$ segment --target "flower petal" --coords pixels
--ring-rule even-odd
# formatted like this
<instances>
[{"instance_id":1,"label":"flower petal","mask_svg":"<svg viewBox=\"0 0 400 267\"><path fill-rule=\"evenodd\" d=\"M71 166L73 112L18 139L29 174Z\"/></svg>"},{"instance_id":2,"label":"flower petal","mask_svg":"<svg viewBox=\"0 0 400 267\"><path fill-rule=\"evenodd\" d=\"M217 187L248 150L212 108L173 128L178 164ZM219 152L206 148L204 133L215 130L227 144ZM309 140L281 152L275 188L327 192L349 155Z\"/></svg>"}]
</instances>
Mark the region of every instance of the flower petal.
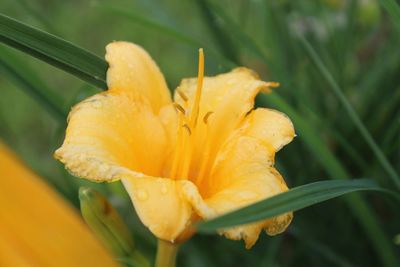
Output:
<instances>
[{"instance_id":1,"label":"flower petal","mask_svg":"<svg viewBox=\"0 0 400 267\"><path fill-rule=\"evenodd\" d=\"M197 212L202 218L207 219L214 217L216 214L220 215L245 206L285 191L288 189L282 177L273 167L274 149L269 145L262 142L256 138L237 134L236 138L231 138L223 147L217 157L216 162L213 168L211 179L202 185L202 194L204 201L197 199L191 202ZM271 219L223 230L220 232L230 239L244 239L247 248L250 248L256 241L261 230L266 229L267 233L271 235L277 234L285 230L292 218L292 214L288 213Z\"/></svg>"},{"instance_id":2,"label":"flower petal","mask_svg":"<svg viewBox=\"0 0 400 267\"><path fill-rule=\"evenodd\" d=\"M268 90L268 83L261 81L252 70L245 68L236 68L233 71L213 77L205 77L203 82L202 93L200 101L199 118L194 134L196 139L191 169L192 176L196 176L195 172L205 154L208 159L205 169L210 170L213 161L220 147L230 134L240 123L248 112L253 108L255 96L262 90ZM175 101L183 107L186 103L179 92L183 93L189 100L188 106L191 107L195 98L197 78L184 79L176 91L175 97ZM203 120L204 117L210 115L206 124Z\"/></svg>"},{"instance_id":3,"label":"flower petal","mask_svg":"<svg viewBox=\"0 0 400 267\"><path fill-rule=\"evenodd\" d=\"M121 173L132 170L149 175L160 176L164 160L163 154L166 147L166 141L165 132L160 120L153 114L149 107L121 91L112 89L104 93L98 94L87 99L75 106L69 115L69 121L63 146L55 152L55 157L62 161L70 172L77 176L97 181L109 181L120 179Z\"/></svg>"},{"instance_id":4,"label":"flower petal","mask_svg":"<svg viewBox=\"0 0 400 267\"><path fill-rule=\"evenodd\" d=\"M109 88L114 89L129 91L139 97L144 96L150 104L154 113L158 113L161 107L171 102L170 94L164 78L158 67L147 52L139 46L128 42L114 42L107 45L106 50L106 59L109 64L109 68L107 72L107 83Z\"/></svg>"},{"instance_id":5,"label":"flower petal","mask_svg":"<svg viewBox=\"0 0 400 267\"><path fill-rule=\"evenodd\" d=\"M246 129L245 134L259 139L270 144L277 151L281 149L285 145L292 141L295 136L295 133L293 125L291 121L285 114L280 112L276 110L264 108L258 108L250 113L246 118L244 122L242 127Z\"/></svg>"},{"instance_id":6,"label":"flower petal","mask_svg":"<svg viewBox=\"0 0 400 267\"><path fill-rule=\"evenodd\" d=\"M184 196L182 190L183 186L191 182L183 180L174 180L166 178L148 177L138 177L132 175L121 179L130 196L136 211L143 224L148 227L151 232L158 238L173 242L190 226L191 222L192 210L191 206Z\"/></svg>"}]
</instances>

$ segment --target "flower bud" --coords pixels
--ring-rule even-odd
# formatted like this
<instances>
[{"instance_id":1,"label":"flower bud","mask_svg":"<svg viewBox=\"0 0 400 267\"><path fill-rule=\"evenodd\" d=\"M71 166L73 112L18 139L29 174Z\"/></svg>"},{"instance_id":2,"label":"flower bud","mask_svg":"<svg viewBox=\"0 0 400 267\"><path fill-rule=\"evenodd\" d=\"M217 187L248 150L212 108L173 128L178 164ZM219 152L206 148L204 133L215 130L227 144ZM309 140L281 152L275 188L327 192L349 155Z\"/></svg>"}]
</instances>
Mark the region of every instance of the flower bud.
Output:
<instances>
[{"instance_id":1,"label":"flower bud","mask_svg":"<svg viewBox=\"0 0 400 267\"><path fill-rule=\"evenodd\" d=\"M127 227L118 213L113 206L109 203L107 199L98 192L88 187L80 187L79 194L81 212L84 219L88 225L95 234L103 243L107 247L119 257L125 257L131 254L134 250L134 243L130 233Z\"/></svg>"}]
</instances>

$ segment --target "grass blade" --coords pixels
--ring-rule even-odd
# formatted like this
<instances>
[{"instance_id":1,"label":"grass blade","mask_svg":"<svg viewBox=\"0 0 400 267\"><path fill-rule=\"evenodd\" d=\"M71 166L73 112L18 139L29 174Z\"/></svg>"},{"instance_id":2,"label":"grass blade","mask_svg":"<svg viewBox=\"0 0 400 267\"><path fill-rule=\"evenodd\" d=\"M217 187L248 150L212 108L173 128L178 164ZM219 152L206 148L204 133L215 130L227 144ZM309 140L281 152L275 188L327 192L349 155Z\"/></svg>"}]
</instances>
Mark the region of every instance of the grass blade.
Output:
<instances>
[{"instance_id":1,"label":"grass blade","mask_svg":"<svg viewBox=\"0 0 400 267\"><path fill-rule=\"evenodd\" d=\"M347 112L350 118L353 122L366 142L370 147L373 152L380 163L398 189L400 189L400 178L394 169L369 132L352 106L343 93L341 89L316 52L306 39L300 37L301 42L312 60L321 74L326 80L337 97Z\"/></svg>"},{"instance_id":2,"label":"grass blade","mask_svg":"<svg viewBox=\"0 0 400 267\"><path fill-rule=\"evenodd\" d=\"M108 65L103 59L71 43L60 38L22 23L0 13L0 42L15 48L33 56L63 70L68 72L85 81L101 88L106 88L106 72Z\"/></svg>"},{"instance_id":3,"label":"grass blade","mask_svg":"<svg viewBox=\"0 0 400 267\"><path fill-rule=\"evenodd\" d=\"M382 190L378 185L371 180L365 179L357 179L359 180L323 181L312 183L294 188L288 191L269 198L214 219L199 224L197 229L201 232L210 232L218 229L240 225L267 219L290 211L296 211L304 208L351 192L367 190Z\"/></svg>"}]
</instances>

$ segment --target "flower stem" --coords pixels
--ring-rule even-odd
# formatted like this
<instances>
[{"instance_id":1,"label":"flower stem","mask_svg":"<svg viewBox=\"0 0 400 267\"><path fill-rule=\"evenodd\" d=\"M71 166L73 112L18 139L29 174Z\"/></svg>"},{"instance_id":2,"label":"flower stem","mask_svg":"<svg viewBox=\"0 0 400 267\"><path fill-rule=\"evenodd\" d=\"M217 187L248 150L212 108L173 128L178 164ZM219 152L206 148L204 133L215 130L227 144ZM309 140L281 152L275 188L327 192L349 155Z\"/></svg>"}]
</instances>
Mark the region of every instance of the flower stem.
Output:
<instances>
[{"instance_id":1,"label":"flower stem","mask_svg":"<svg viewBox=\"0 0 400 267\"><path fill-rule=\"evenodd\" d=\"M158 241L157 252L156 258L155 267L175 267L176 259L176 257L178 250L179 245L159 239Z\"/></svg>"}]
</instances>

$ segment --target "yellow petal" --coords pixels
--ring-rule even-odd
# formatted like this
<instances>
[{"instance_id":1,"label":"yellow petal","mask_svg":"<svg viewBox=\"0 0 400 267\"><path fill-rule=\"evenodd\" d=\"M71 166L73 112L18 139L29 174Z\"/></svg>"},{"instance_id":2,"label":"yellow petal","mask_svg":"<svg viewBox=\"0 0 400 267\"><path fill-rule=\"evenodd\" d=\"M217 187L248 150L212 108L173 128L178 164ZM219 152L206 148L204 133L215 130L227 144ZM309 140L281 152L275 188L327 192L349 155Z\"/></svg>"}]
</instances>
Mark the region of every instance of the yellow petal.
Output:
<instances>
[{"instance_id":1,"label":"yellow petal","mask_svg":"<svg viewBox=\"0 0 400 267\"><path fill-rule=\"evenodd\" d=\"M208 219L217 215L221 215L225 213L253 203L285 191L288 189L283 179L280 175L273 167L274 149L269 145L262 142L256 138L248 136L241 135L233 137L224 145L216 160L210 179L204 184L200 185L204 201L197 199L191 202L194 207L201 217ZM246 247L249 248L255 243L262 229L266 229L268 234L273 235L284 231L289 224L292 218L292 214L290 213L259 222L224 230L221 232L227 237L231 239L244 239L246 243ZM206 211L204 207L208 207ZM210 208L213 212L209 212Z\"/></svg>"},{"instance_id":2,"label":"yellow petal","mask_svg":"<svg viewBox=\"0 0 400 267\"><path fill-rule=\"evenodd\" d=\"M92 235L90 231L82 222L80 218L63 199L20 162L5 146L0 143L0 263L1 267L35 267L58 266L62 267L79 266L118 266L108 253Z\"/></svg>"},{"instance_id":3,"label":"yellow petal","mask_svg":"<svg viewBox=\"0 0 400 267\"><path fill-rule=\"evenodd\" d=\"M277 151L281 149L285 145L292 141L295 135L294 129L293 125L291 121L285 114L280 112L276 110L264 108L258 108L250 113L247 117L242 127L247 129L245 133L246 135L258 138L259 139L270 144Z\"/></svg>"},{"instance_id":4,"label":"yellow petal","mask_svg":"<svg viewBox=\"0 0 400 267\"><path fill-rule=\"evenodd\" d=\"M164 159L163 153L166 148L166 139L163 126L158 118L153 114L148 106L137 101L128 94L110 89L112 90L90 97L74 107L69 116L69 121L65 139L63 145L55 153L56 158L63 162L70 172L77 176L97 181L111 181L120 179L124 172L131 170L149 175L159 176L162 170Z\"/></svg>"},{"instance_id":5,"label":"yellow petal","mask_svg":"<svg viewBox=\"0 0 400 267\"><path fill-rule=\"evenodd\" d=\"M230 72L213 77L205 77L203 82L202 93L200 101L199 119L195 131L196 141L194 150L193 163L191 169L192 173L196 171L202 158L207 154L208 162L205 169L209 170L216 154L222 144L234 129L238 126L245 116L254 106L254 99L260 90L268 90L268 83L261 81L253 71L245 68L237 68ZM176 91L175 97L175 101L185 107L185 103L181 96L182 92L189 100L189 108L193 105L197 83L197 78L184 79ZM207 118L207 124L202 120L209 112L213 113Z\"/></svg>"},{"instance_id":6,"label":"yellow petal","mask_svg":"<svg viewBox=\"0 0 400 267\"><path fill-rule=\"evenodd\" d=\"M166 178L146 177L136 177L132 175L131 177L122 179L124 185L130 196L136 211L143 224L147 226L152 233L158 238L169 241L174 242L177 238L191 223L192 210L191 206L184 196L181 188L190 181L180 180L174 180Z\"/></svg>"},{"instance_id":7,"label":"yellow petal","mask_svg":"<svg viewBox=\"0 0 400 267\"><path fill-rule=\"evenodd\" d=\"M170 94L163 76L156 64L145 50L138 45L126 42L114 42L107 45L106 50L106 59L109 64L109 68L107 72L107 83L109 88L128 91L138 98L145 97L145 98L151 106L154 113L158 113L161 107L171 102L170 98Z\"/></svg>"}]
</instances>

